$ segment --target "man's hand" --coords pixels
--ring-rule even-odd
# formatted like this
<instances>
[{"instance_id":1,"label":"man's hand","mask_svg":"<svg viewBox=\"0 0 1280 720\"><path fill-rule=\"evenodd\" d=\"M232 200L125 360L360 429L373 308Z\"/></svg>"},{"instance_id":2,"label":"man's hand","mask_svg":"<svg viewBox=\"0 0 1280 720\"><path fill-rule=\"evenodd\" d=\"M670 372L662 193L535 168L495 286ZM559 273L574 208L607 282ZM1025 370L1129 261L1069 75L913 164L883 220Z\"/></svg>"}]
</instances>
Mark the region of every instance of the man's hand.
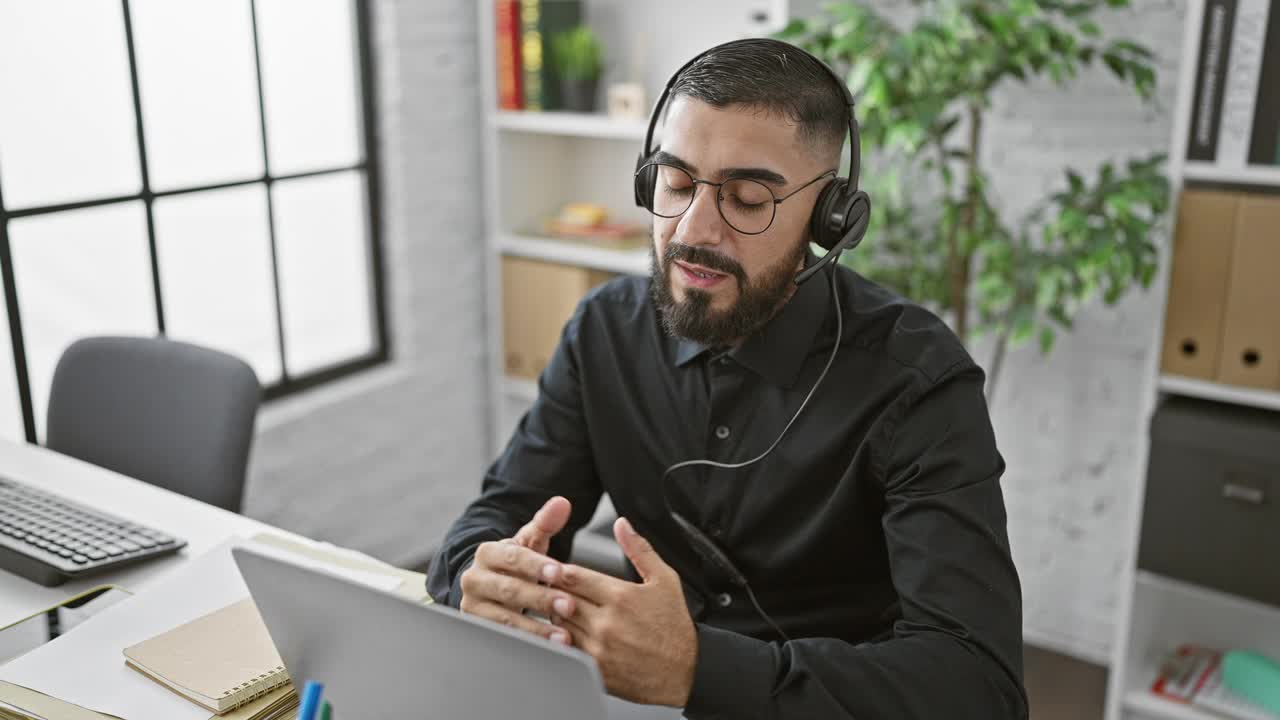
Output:
<instances>
[{"instance_id":1,"label":"man's hand","mask_svg":"<svg viewBox=\"0 0 1280 720\"><path fill-rule=\"evenodd\" d=\"M485 542L476 549L474 562L461 576L462 599L459 608L464 612L482 617L566 644L571 640L565 630L524 615L526 609L534 610L548 617L573 615L579 603L571 594L538 583L554 584L562 579L563 565L546 555L551 538L563 529L569 518L571 509L569 501L562 497L553 497L513 537L497 542Z\"/></svg>"},{"instance_id":2,"label":"man's hand","mask_svg":"<svg viewBox=\"0 0 1280 720\"><path fill-rule=\"evenodd\" d=\"M619 518L614 525L615 537L643 580L643 584L635 584L573 565L565 565L558 585L577 597L577 612L552 616L554 624L569 631L574 645L586 651L596 659L610 693L633 702L685 707L691 690L697 654L696 630L687 609L679 576L656 552L648 541L637 534L625 518Z\"/></svg>"}]
</instances>

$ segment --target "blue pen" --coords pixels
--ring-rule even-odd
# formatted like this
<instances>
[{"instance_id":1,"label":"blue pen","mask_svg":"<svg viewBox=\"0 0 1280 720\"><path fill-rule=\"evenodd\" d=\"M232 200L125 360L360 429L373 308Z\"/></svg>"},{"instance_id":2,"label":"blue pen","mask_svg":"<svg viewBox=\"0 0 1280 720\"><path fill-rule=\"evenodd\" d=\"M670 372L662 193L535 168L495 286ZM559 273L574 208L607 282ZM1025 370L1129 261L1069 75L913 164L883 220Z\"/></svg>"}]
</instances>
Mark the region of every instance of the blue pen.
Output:
<instances>
[{"instance_id":1,"label":"blue pen","mask_svg":"<svg viewBox=\"0 0 1280 720\"><path fill-rule=\"evenodd\" d=\"M301 697L299 711L297 717L298 720L316 720L316 714L319 708L321 696L323 691L323 684L315 681L308 680L305 684Z\"/></svg>"}]
</instances>

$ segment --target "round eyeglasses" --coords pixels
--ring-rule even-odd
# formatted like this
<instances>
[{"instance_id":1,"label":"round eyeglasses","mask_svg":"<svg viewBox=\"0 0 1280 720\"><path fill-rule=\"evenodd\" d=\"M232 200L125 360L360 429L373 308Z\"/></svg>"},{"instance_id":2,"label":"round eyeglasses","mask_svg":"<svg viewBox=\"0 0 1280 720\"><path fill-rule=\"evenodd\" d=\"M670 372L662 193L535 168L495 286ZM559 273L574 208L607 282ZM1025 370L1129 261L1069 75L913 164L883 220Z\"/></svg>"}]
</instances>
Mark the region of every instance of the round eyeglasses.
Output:
<instances>
[{"instance_id":1,"label":"round eyeglasses","mask_svg":"<svg viewBox=\"0 0 1280 720\"><path fill-rule=\"evenodd\" d=\"M719 213L726 223L737 232L747 235L761 234L770 227L776 215L777 205L816 182L828 176L835 177L836 169L829 170L807 182L781 198L777 197L769 186L757 180L746 178L731 178L722 182L716 182L694 178L689 172L677 166L659 163L648 163L635 172L638 179L642 173L651 173L654 178L653 197L650 210L654 215L665 218L679 217L691 207L699 184L716 188L716 205Z\"/></svg>"}]
</instances>

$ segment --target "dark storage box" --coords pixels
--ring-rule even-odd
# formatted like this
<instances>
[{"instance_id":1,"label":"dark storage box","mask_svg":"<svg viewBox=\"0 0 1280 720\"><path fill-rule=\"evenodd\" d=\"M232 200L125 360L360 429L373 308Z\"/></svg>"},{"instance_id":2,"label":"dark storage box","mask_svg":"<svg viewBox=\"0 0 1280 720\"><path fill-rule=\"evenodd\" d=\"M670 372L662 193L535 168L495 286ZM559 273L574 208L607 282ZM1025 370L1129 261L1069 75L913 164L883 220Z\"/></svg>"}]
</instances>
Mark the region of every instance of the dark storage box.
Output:
<instances>
[{"instance_id":1,"label":"dark storage box","mask_svg":"<svg viewBox=\"0 0 1280 720\"><path fill-rule=\"evenodd\" d=\"M1275 494L1280 492L1280 413L1181 397L1167 397L1157 410L1151 422L1151 442L1138 563L1142 569L1280 606L1280 504Z\"/></svg>"}]
</instances>

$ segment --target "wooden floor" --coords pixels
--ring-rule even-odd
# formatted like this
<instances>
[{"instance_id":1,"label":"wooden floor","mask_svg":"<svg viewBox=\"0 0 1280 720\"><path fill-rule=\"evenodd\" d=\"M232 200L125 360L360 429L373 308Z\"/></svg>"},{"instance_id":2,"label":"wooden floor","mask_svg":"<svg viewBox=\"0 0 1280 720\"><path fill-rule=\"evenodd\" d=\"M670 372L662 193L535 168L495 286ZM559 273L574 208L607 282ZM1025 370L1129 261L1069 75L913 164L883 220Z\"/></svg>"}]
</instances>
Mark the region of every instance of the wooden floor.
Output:
<instances>
[{"instance_id":1,"label":"wooden floor","mask_svg":"<svg viewBox=\"0 0 1280 720\"><path fill-rule=\"evenodd\" d=\"M1102 720L1104 707L1107 673L1105 668L1027 645L1024 654L1025 683L1030 701L1030 720Z\"/></svg>"}]
</instances>

